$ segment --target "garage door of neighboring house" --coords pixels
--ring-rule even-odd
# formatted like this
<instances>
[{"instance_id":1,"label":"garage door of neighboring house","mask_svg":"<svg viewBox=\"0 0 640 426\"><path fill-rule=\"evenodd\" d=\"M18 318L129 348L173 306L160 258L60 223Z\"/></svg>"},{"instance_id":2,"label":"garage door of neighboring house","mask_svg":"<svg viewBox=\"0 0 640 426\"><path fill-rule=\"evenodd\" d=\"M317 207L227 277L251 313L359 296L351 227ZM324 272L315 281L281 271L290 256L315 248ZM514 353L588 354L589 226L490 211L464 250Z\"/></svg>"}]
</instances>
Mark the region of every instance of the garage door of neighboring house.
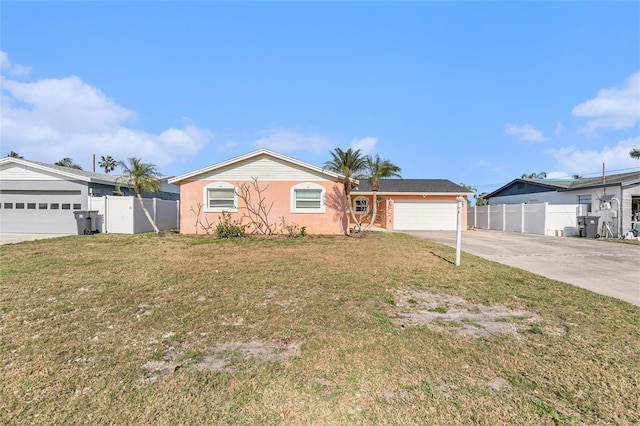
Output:
<instances>
[{"instance_id":1,"label":"garage door of neighboring house","mask_svg":"<svg viewBox=\"0 0 640 426\"><path fill-rule=\"evenodd\" d=\"M82 194L78 191L3 191L0 195L0 232L15 233L33 233L76 234L77 226L73 211L82 209Z\"/></svg>"},{"instance_id":2,"label":"garage door of neighboring house","mask_svg":"<svg viewBox=\"0 0 640 426\"><path fill-rule=\"evenodd\" d=\"M418 202L396 201L393 208L394 226L394 230L455 230L457 226L457 203L443 202Z\"/></svg>"}]
</instances>

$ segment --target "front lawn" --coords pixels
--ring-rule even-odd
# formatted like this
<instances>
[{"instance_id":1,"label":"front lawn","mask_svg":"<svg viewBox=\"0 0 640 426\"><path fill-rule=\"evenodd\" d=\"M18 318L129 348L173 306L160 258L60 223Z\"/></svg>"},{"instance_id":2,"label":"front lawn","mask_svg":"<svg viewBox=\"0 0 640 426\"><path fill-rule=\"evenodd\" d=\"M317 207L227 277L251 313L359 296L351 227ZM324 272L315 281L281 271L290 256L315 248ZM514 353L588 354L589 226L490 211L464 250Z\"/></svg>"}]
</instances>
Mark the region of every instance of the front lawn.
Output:
<instances>
[{"instance_id":1,"label":"front lawn","mask_svg":"<svg viewBox=\"0 0 640 426\"><path fill-rule=\"evenodd\" d=\"M456 253L451 248L401 234L374 234L365 238L325 237L222 240L176 235L161 238L148 234L131 236L111 235L77 236L0 246L0 361L0 424L538 424L630 424L640 422L640 309L633 305L462 253L462 267L452 265Z\"/></svg>"}]
</instances>

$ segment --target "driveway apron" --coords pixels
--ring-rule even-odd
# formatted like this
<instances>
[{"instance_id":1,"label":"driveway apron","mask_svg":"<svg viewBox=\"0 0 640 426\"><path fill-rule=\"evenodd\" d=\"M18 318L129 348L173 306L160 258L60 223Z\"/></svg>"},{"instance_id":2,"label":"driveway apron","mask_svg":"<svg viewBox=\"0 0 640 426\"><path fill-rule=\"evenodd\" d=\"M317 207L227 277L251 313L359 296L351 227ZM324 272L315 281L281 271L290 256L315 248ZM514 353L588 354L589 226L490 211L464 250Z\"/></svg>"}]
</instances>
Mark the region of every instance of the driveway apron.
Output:
<instances>
[{"instance_id":1,"label":"driveway apron","mask_svg":"<svg viewBox=\"0 0 640 426\"><path fill-rule=\"evenodd\" d=\"M600 294L617 298L640 306L640 246L609 241L583 238L542 236L538 235L484 230L470 230L462 233L462 251L493 261L525 270L549 278L587 289ZM409 231L406 233L452 247L456 246L456 231Z\"/></svg>"}]
</instances>

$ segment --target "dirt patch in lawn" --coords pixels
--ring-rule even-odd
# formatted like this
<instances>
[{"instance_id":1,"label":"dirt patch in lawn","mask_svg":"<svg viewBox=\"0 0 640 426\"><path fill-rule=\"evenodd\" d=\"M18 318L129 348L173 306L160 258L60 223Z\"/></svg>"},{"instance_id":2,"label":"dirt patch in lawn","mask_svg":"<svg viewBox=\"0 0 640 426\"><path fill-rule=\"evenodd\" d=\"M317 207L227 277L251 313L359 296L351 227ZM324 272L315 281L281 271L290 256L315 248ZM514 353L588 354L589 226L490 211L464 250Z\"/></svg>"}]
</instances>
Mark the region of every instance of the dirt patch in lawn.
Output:
<instances>
[{"instance_id":1,"label":"dirt patch in lawn","mask_svg":"<svg viewBox=\"0 0 640 426\"><path fill-rule=\"evenodd\" d=\"M266 362L277 362L286 358L300 355L300 343L294 343L287 345L272 345L259 341L253 341L248 343L238 342L230 342L217 345L206 349L206 353L199 356L195 356L189 353L190 349L187 345L181 345L168 348L161 361L150 361L141 366L146 373L143 381L154 381L161 377L174 373L183 367L199 371L230 372L238 371L244 361L251 360ZM195 363L194 358L198 359Z\"/></svg>"},{"instance_id":2,"label":"dirt patch in lawn","mask_svg":"<svg viewBox=\"0 0 640 426\"><path fill-rule=\"evenodd\" d=\"M426 325L436 330L464 336L481 337L504 334L518 335L525 332L534 332L539 329L541 319L537 314L523 310L514 310L502 305L489 306L482 304L474 304L461 297L431 293L424 291L416 291L406 290L402 294L395 294L396 316L391 322L403 328L413 326Z\"/></svg>"}]
</instances>

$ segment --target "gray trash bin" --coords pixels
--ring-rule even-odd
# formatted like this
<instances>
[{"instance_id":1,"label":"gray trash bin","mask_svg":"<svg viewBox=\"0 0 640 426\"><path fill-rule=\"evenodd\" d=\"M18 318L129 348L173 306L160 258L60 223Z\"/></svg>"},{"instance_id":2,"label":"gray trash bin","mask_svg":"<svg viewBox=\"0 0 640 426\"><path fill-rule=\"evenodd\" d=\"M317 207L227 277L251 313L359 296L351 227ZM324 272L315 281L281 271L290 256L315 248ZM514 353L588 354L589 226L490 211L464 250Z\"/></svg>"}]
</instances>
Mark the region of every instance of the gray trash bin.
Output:
<instances>
[{"instance_id":1,"label":"gray trash bin","mask_svg":"<svg viewBox=\"0 0 640 426\"><path fill-rule=\"evenodd\" d=\"M96 232L93 224L93 220L98 211L91 211L79 210L73 212L75 219L77 223L77 231L78 235L90 235Z\"/></svg>"},{"instance_id":2,"label":"gray trash bin","mask_svg":"<svg viewBox=\"0 0 640 426\"><path fill-rule=\"evenodd\" d=\"M600 216L577 216L579 237L595 238L599 237L598 230Z\"/></svg>"}]
</instances>

